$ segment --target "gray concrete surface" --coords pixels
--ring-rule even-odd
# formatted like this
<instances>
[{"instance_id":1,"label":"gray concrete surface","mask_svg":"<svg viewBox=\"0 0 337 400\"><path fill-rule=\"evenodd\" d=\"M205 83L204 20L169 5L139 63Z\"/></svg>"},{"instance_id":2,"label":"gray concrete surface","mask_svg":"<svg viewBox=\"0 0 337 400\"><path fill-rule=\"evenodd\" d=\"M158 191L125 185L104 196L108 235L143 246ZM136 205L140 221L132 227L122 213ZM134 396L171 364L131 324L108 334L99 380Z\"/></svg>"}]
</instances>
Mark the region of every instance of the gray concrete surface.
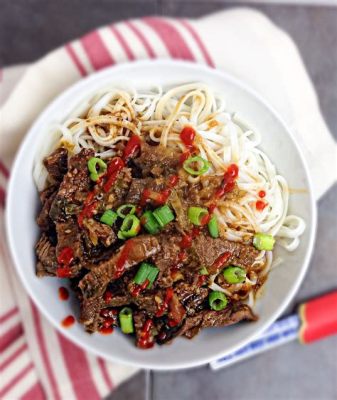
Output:
<instances>
[{"instance_id":1,"label":"gray concrete surface","mask_svg":"<svg viewBox=\"0 0 337 400\"><path fill-rule=\"evenodd\" d=\"M158 373L151 373L151 386L147 397L145 375L143 371L109 396L109 400L186 400L222 399L241 400L337 400L337 336L309 346L302 346L297 343L292 343L218 372L212 372L207 366L185 371ZM0 66L34 60L53 48L99 25L125 18L154 14L193 17L236 5L224 0L34 0L0 0ZM291 35L297 44L318 93L323 114L336 140L337 137L337 8L265 4L253 4L252 7L260 10ZM337 228L337 184L319 202L317 242L309 271L293 304L337 287Z\"/></svg>"}]
</instances>

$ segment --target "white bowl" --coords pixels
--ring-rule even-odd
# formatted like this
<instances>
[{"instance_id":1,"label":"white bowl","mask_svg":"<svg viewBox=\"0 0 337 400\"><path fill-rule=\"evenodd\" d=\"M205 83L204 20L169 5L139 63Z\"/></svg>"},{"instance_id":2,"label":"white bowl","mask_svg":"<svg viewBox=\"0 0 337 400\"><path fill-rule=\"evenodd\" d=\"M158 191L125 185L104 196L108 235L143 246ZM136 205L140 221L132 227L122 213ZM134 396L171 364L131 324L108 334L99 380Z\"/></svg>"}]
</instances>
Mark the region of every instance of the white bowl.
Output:
<instances>
[{"instance_id":1,"label":"white bowl","mask_svg":"<svg viewBox=\"0 0 337 400\"><path fill-rule=\"evenodd\" d=\"M234 351L251 340L268 327L283 311L295 294L306 272L313 246L316 222L316 211L307 167L301 153L289 129L271 107L266 104L262 98L240 82L224 73L200 65L176 61L160 60L125 64L106 69L83 80L71 87L53 101L38 118L26 136L17 155L12 172L8 190L6 222L10 249L19 275L27 291L45 317L68 338L85 349L111 361L152 369L174 369L191 367L203 364ZM35 276L35 257L34 248L39 232L35 220L39 207L38 193L32 178L33 162L42 140L46 141L51 125L64 119L78 104L84 98L107 85L125 83L139 87L148 87L155 84L173 85L194 81L204 81L226 97L229 110L237 111L253 127L258 129L262 136L262 148L276 165L278 170L288 181L290 187L305 189L304 193L290 196L290 213L300 216L306 221L307 228L301 239L300 247L293 254L276 247L276 256L281 256L285 261L270 274L263 296L256 303L255 309L260 319L254 323L244 323L231 327L206 329L191 341L181 338L176 339L171 345L155 347L146 351L137 349L131 340L118 332L108 336L98 334L88 335L80 324L76 324L70 329L62 329L59 322L69 314L78 315L78 306L75 298L67 302L58 301L57 288L67 283L55 278L46 278L40 279Z\"/></svg>"}]
</instances>

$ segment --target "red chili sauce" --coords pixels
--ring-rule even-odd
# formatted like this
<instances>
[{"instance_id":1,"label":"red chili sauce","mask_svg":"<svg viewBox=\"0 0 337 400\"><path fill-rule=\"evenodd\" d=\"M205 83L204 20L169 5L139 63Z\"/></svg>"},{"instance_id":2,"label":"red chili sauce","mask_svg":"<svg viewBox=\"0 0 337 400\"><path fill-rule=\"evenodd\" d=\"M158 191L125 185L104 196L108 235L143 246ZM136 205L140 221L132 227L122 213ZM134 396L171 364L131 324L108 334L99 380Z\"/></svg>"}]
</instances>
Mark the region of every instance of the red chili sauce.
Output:
<instances>
[{"instance_id":1,"label":"red chili sauce","mask_svg":"<svg viewBox=\"0 0 337 400\"><path fill-rule=\"evenodd\" d=\"M64 247L60 252L57 258L58 266L56 273L57 277L62 278L67 278L71 276L71 274L70 265L74 258L74 256L73 249L69 247Z\"/></svg>"},{"instance_id":2,"label":"red chili sauce","mask_svg":"<svg viewBox=\"0 0 337 400\"><path fill-rule=\"evenodd\" d=\"M68 316L61 321L61 323L62 327L66 328L70 328L75 322L75 318L71 315Z\"/></svg>"},{"instance_id":3,"label":"red chili sauce","mask_svg":"<svg viewBox=\"0 0 337 400\"><path fill-rule=\"evenodd\" d=\"M69 296L69 292L67 288L63 287L60 287L58 290L59 298L61 301L65 301L68 300Z\"/></svg>"},{"instance_id":4,"label":"red chili sauce","mask_svg":"<svg viewBox=\"0 0 337 400\"><path fill-rule=\"evenodd\" d=\"M140 334L140 336L137 341L137 346L141 348L146 349L150 348L154 346L154 342L152 337L151 334L151 329L153 325L153 321L149 318L144 324Z\"/></svg>"}]
</instances>

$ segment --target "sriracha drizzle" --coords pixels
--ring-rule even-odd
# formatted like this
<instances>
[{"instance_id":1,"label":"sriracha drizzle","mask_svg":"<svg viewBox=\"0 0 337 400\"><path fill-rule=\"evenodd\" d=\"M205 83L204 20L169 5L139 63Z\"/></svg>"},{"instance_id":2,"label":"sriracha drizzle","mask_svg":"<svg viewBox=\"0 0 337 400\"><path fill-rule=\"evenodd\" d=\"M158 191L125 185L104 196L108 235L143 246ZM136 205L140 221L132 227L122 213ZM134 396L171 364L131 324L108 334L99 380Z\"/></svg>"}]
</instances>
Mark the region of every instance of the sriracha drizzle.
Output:
<instances>
[{"instance_id":1,"label":"sriracha drizzle","mask_svg":"<svg viewBox=\"0 0 337 400\"><path fill-rule=\"evenodd\" d=\"M120 277L123 273L125 269L125 266L131 247L132 249L133 243L132 239L129 239L124 246L116 263L116 268L114 278L116 279Z\"/></svg>"},{"instance_id":2,"label":"sriracha drizzle","mask_svg":"<svg viewBox=\"0 0 337 400\"><path fill-rule=\"evenodd\" d=\"M136 153L140 148L141 144L141 140L139 136L135 134L131 136L131 137L127 143L123 153L123 159L126 161L130 158L134 157Z\"/></svg>"}]
</instances>

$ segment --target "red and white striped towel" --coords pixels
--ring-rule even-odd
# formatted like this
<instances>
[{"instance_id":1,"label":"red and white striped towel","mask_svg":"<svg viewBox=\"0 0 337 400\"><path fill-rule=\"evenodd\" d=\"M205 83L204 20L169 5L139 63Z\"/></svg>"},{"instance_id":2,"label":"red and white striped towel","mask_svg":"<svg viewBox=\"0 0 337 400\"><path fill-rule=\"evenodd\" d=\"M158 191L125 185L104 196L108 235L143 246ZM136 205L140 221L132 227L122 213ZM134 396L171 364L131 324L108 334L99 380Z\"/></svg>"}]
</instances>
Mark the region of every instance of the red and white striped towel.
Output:
<instances>
[{"instance_id":1,"label":"red and white striped towel","mask_svg":"<svg viewBox=\"0 0 337 400\"><path fill-rule=\"evenodd\" d=\"M303 149L311 170L317 196L321 195L336 179L332 174L336 146L329 133L320 113L315 93L296 48L291 39L262 15L252 10L242 9L220 13L192 21L154 17L128 21L101 28L54 51L32 65L4 69L0 75L0 110L1 114L0 137L0 234L0 271L1 293L0 316L0 399L99 399L108 394L113 388L136 372L133 368L112 364L85 352L58 333L40 314L26 294L17 278L7 250L4 234L4 214L6 184L13 155L23 136L32 122L49 101L71 84L92 72L117 63L147 58L174 58L188 60L223 69L248 83L263 95L278 110L293 129ZM324 159L314 154L325 154Z\"/></svg>"}]
</instances>

